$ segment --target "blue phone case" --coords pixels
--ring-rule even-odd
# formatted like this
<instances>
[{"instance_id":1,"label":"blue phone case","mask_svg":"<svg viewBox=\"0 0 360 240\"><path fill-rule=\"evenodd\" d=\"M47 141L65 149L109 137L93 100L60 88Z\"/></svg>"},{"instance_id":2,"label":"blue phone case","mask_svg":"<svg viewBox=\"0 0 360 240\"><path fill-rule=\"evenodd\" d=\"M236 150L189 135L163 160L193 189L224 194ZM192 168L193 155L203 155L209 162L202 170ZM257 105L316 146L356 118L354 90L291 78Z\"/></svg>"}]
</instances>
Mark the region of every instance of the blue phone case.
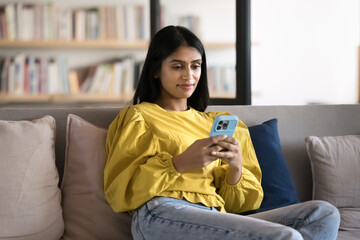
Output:
<instances>
[{"instance_id":1,"label":"blue phone case","mask_svg":"<svg viewBox=\"0 0 360 240\"><path fill-rule=\"evenodd\" d=\"M213 123L212 128L210 132L210 137L220 135L227 135L228 137L232 137L234 133L238 121L238 117L234 115L225 115L223 116L219 116L215 118Z\"/></svg>"}]
</instances>

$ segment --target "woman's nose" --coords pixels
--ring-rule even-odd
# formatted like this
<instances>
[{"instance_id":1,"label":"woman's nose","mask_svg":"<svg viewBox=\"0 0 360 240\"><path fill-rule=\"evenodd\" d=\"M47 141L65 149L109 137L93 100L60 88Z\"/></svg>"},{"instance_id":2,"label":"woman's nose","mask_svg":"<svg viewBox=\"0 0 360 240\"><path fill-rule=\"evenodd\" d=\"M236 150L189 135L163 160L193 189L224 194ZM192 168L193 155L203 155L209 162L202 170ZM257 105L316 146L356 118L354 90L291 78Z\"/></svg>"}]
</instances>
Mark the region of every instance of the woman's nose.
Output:
<instances>
[{"instance_id":1,"label":"woman's nose","mask_svg":"<svg viewBox=\"0 0 360 240\"><path fill-rule=\"evenodd\" d=\"M192 72L191 68L186 68L183 73L183 79L186 80L190 80L192 76Z\"/></svg>"}]
</instances>

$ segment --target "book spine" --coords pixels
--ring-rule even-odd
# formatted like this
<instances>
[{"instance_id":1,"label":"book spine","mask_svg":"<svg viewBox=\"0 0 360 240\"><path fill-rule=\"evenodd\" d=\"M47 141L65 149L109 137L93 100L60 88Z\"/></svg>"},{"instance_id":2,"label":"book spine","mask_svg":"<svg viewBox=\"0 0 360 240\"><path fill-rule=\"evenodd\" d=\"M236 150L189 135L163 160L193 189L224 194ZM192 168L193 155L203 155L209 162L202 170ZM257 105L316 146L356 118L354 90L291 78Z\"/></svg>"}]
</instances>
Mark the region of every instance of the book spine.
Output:
<instances>
[{"instance_id":1,"label":"book spine","mask_svg":"<svg viewBox=\"0 0 360 240\"><path fill-rule=\"evenodd\" d=\"M5 7L5 14L6 18L7 30L8 39L11 40L15 40L17 39L16 30L16 25L15 4L11 3L7 3Z\"/></svg>"}]
</instances>

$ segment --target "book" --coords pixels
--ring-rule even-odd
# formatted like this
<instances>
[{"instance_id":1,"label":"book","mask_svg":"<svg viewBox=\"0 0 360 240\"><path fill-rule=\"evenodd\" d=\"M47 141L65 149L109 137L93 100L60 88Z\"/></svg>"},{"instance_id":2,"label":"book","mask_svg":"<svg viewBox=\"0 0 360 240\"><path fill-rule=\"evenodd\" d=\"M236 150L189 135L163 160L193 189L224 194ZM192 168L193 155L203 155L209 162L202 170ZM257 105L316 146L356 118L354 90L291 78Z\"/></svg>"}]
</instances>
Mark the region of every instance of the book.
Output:
<instances>
[{"instance_id":1,"label":"book","mask_svg":"<svg viewBox=\"0 0 360 240\"><path fill-rule=\"evenodd\" d=\"M10 62L12 60L8 57L6 57L3 62L3 65L1 74L0 78L1 76L0 82L1 80L1 92L3 93L7 93L9 90L8 81L8 77Z\"/></svg>"},{"instance_id":2,"label":"book","mask_svg":"<svg viewBox=\"0 0 360 240\"><path fill-rule=\"evenodd\" d=\"M74 23L75 28L74 32L75 34L74 39L77 41L82 41L86 39L86 25L85 27L86 19L86 13L84 9L76 9L74 15L75 13L75 19L74 17L75 25Z\"/></svg>"},{"instance_id":3,"label":"book","mask_svg":"<svg viewBox=\"0 0 360 240\"><path fill-rule=\"evenodd\" d=\"M19 14L23 14L22 21L22 30L21 28L22 34L19 36L23 37L20 39L23 40L27 41L35 39L35 9L34 5L30 4L24 4L22 8L22 13L18 13L18 17L21 15ZM20 31L19 29L19 33L20 35Z\"/></svg>"},{"instance_id":4,"label":"book","mask_svg":"<svg viewBox=\"0 0 360 240\"><path fill-rule=\"evenodd\" d=\"M69 71L69 78L68 76L69 82L69 92L72 94L78 94L80 92L79 77L77 72L73 70Z\"/></svg>"},{"instance_id":5,"label":"book","mask_svg":"<svg viewBox=\"0 0 360 240\"><path fill-rule=\"evenodd\" d=\"M78 75L80 90L81 92L86 93L89 89L91 85L92 79L95 73L97 66L95 65L91 65L91 66L80 68L79 68L76 70Z\"/></svg>"},{"instance_id":6,"label":"book","mask_svg":"<svg viewBox=\"0 0 360 240\"><path fill-rule=\"evenodd\" d=\"M8 39L6 18L5 11L5 7L3 6L1 7L0 8L0 28L1 34L0 39Z\"/></svg>"},{"instance_id":7,"label":"book","mask_svg":"<svg viewBox=\"0 0 360 240\"><path fill-rule=\"evenodd\" d=\"M8 93L10 94L14 94L15 90L14 91L15 87L14 81L15 75L15 65L14 58L10 58L10 60L8 68L7 83L8 81Z\"/></svg>"},{"instance_id":8,"label":"book","mask_svg":"<svg viewBox=\"0 0 360 240\"><path fill-rule=\"evenodd\" d=\"M3 82L1 80L1 76L4 69L4 66L5 60L6 59L2 58L0 60L0 92L2 92L3 84L2 86Z\"/></svg>"},{"instance_id":9,"label":"book","mask_svg":"<svg viewBox=\"0 0 360 240\"><path fill-rule=\"evenodd\" d=\"M38 94L39 88L39 70L37 67L36 58L33 54L27 56L28 62L28 71L27 71L29 82L29 93L34 94Z\"/></svg>"},{"instance_id":10,"label":"book","mask_svg":"<svg viewBox=\"0 0 360 240\"><path fill-rule=\"evenodd\" d=\"M134 41L136 38L136 22L135 5L129 4L124 6L124 17L125 21L124 26L124 30L125 34L124 35L126 40L130 41Z\"/></svg>"},{"instance_id":11,"label":"book","mask_svg":"<svg viewBox=\"0 0 360 240\"><path fill-rule=\"evenodd\" d=\"M135 66L135 62L133 58L129 57L123 60L123 70L124 68L123 75L123 82L122 86L123 90L123 93L132 93L134 90L134 81L135 75L134 77Z\"/></svg>"},{"instance_id":12,"label":"book","mask_svg":"<svg viewBox=\"0 0 360 240\"><path fill-rule=\"evenodd\" d=\"M9 40L13 40L17 39L16 25L17 25L16 21L15 4L13 3L9 3L5 5L5 13L7 29L7 35Z\"/></svg>"},{"instance_id":13,"label":"book","mask_svg":"<svg viewBox=\"0 0 360 240\"><path fill-rule=\"evenodd\" d=\"M59 9L58 31L58 40L68 41L72 39L72 13L70 10L66 9Z\"/></svg>"},{"instance_id":14,"label":"book","mask_svg":"<svg viewBox=\"0 0 360 240\"><path fill-rule=\"evenodd\" d=\"M100 38L100 26L99 22L100 18L98 9L96 8L91 8L93 9L88 9L86 12L86 39L93 40L101 39Z\"/></svg>"},{"instance_id":15,"label":"book","mask_svg":"<svg viewBox=\"0 0 360 240\"><path fill-rule=\"evenodd\" d=\"M109 93L110 89L111 82L113 77L113 65L111 64L103 64L104 71L104 75L99 89L98 92L98 93L102 94L106 94Z\"/></svg>"},{"instance_id":16,"label":"book","mask_svg":"<svg viewBox=\"0 0 360 240\"><path fill-rule=\"evenodd\" d=\"M103 89L106 82L108 67L108 65L104 64L102 64L97 66L96 70L91 82L91 86L90 86L88 91L86 92L93 94L98 94L102 93L102 89Z\"/></svg>"},{"instance_id":17,"label":"book","mask_svg":"<svg viewBox=\"0 0 360 240\"><path fill-rule=\"evenodd\" d=\"M24 93L24 89L25 65L25 54L22 53L15 56L14 61L14 77L13 79L9 79L9 81L13 81L13 91L12 93L16 95L20 95Z\"/></svg>"},{"instance_id":18,"label":"book","mask_svg":"<svg viewBox=\"0 0 360 240\"><path fill-rule=\"evenodd\" d=\"M58 92L63 93L69 93L70 91L69 87L68 68L67 61L66 57L62 56L58 56L57 58L58 70Z\"/></svg>"},{"instance_id":19,"label":"book","mask_svg":"<svg viewBox=\"0 0 360 240\"><path fill-rule=\"evenodd\" d=\"M24 81L23 93L28 94L30 93L30 82L29 65L29 61L28 57L25 57L24 71L24 75L23 80L24 78L23 82Z\"/></svg>"},{"instance_id":20,"label":"book","mask_svg":"<svg viewBox=\"0 0 360 240\"><path fill-rule=\"evenodd\" d=\"M48 75L47 64L48 60L44 57L38 57L36 60L39 78L39 93L42 94L48 93Z\"/></svg>"},{"instance_id":21,"label":"book","mask_svg":"<svg viewBox=\"0 0 360 240\"><path fill-rule=\"evenodd\" d=\"M41 11L42 11L41 5L40 3L36 3L35 5L34 3L34 24L33 40L41 40L42 38L42 27L43 29L42 22L42 15Z\"/></svg>"},{"instance_id":22,"label":"book","mask_svg":"<svg viewBox=\"0 0 360 240\"><path fill-rule=\"evenodd\" d=\"M47 85L47 90L46 92L50 94L59 93L61 88L61 86L59 83L59 71L57 62L56 58L49 58L47 62Z\"/></svg>"},{"instance_id":23,"label":"book","mask_svg":"<svg viewBox=\"0 0 360 240\"><path fill-rule=\"evenodd\" d=\"M113 65L113 80L111 85L109 91L115 95L119 95L122 93L123 71L123 65L121 61L115 61Z\"/></svg>"},{"instance_id":24,"label":"book","mask_svg":"<svg viewBox=\"0 0 360 240\"><path fill-rule=\"evenodd\" d=\"M116 28L117 32L116 30L117 36L115 37L119 40L125 40L125 26L124 11L124 7L122 4L115 6L115 11L116 25L115 23Z\"/></svg>"}]
</instances>

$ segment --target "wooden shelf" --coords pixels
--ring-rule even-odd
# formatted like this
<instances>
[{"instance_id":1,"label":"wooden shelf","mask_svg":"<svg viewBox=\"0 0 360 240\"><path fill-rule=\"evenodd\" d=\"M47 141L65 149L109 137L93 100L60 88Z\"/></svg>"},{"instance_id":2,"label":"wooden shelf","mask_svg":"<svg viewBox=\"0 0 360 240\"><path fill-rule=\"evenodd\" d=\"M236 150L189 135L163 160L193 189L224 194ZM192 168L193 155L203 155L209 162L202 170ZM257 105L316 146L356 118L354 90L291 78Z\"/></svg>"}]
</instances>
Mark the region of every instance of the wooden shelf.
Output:
<instances>
[{"instance_id":1,"label":"wooden shelf","mask_svg":"<svg viewBox=\"0 0 360 240\"><path fill-rule=\"evenodd\" d=\"M45 102L50 100L50 95L16 95L0 94L0 103L17 102Z\"/></svg>"},{"instance_id":2,"label":"wooden shelf","mask_svg":"<svg viewBox=\"0 0 360 240\"><path fill-rule=\"evenodd\" d=\"M231 48L235 48L236 46L235 42L204 42L204 47L207 49L218 49Z\"/></svg>"},{"instance_id":3,"label":"wooden shelf","mask_svg":"<svg viewBox=\"0 0 360 240\"><path fill-rule=\"evenodd\" d=\"M0 40L0 48L4 47L21 48L83 48L120 49L136 49L147 50L149 43L148 41L136 40L138 41L128 41L106 40L100 40L70 41L34 41L4 40ZM235 48L236 44L233 42L204 42L204 47L208 49L216 49L231 48Z\"/></svg>"},{"instance_id":4,"label":"wooden shelf","mask_svg":"<svg viewBox=\"0 0 360 240\"><path fill-rule=\"evenodd\" d=\"M87 94L78 94L74 95L70 94L52 94L30 95L16 95L0 94L0 104L11 103L9 102L13 102L21 103L19 102L36 103L42 102L57 103L65 103L88 102L126 102L130 101L133 95L131 94L118 96L112 95Z\"/></svg>"},{"instance_id":5,"label":"wooden shelf","mask_svg":"<svg viewBox=\"0 0 360 240\"><path fill-rule=\"evenodd\" d=\"M213 98L222 98L229 99L233 99L237 96L224 92L226 93L217 92L219 93L215 92L210 92L210 97Z\"/></svg>"},{"instance_id":6,"label":"wooden shelf","mask_svg":"<svg viewBox=\"0 0 360 240\"><path fill-rule=\"evenodd\" d=\"M140 40L136 41L128 41L106 40L101 40L71 41L20 41L16 40L12 41L8 40L0 40L0 47L25 48L93 48L104 49L108 48L112 49L116 48L121 49L138 49L145 50L148 48L149 42Z\"/></svg>"}]
</instances>

